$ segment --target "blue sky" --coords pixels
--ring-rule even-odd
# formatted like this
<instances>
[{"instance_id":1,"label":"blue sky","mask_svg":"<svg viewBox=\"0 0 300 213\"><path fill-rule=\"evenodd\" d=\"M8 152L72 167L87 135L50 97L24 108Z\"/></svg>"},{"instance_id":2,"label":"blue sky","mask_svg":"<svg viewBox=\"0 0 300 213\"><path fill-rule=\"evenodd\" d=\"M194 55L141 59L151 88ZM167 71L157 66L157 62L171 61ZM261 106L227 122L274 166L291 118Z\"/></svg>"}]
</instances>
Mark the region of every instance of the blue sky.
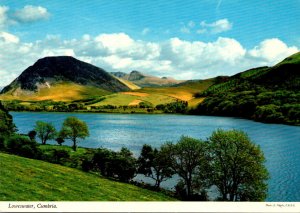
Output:
<instances>
[{"instance_id":1,"label":"blue sky","mask_svg":"<svg viewBox=\"0 0 300 213\"><path fill-rule=\"evenodd\" d=\"M129 72L134 69L150 74L162 76L172 76L180 79L213 77L217 75L231 75L249 68L266 65L273 65L289 55L299 51L300 45L300 0L285 1L259 0L244 1L238 0L217 0L173 1L154 0L150 1L128 0L119 1L91 0L87 1L79 0L60 1L56 0L46 1L32 0L0 0L0 48L5 51L0 52L0 86L7 84L20 74L26 67L34 63L38 58L50 55L70 55L111 71L120 71Z\"/></svg>"}]
</instances>

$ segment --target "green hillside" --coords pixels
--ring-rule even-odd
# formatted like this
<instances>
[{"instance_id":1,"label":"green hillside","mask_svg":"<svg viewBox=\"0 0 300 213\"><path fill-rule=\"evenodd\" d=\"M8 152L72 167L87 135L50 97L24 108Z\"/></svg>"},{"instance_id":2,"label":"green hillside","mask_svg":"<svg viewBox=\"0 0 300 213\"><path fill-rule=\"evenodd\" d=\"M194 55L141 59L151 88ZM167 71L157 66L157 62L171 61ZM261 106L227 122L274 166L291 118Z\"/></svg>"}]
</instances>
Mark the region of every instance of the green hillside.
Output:
<instances>
[{"instance_id":1,"label":"green hillside","mask_svg":"<svg viewBox=\"0 0 300 213\"><path fill-rule=\"evenodd\" d=\"M300 53L296 53L276 65L272 67L262 67L249 70L237 74L231 77L223 78L220 82L213 85L204 91L197 94L197 97L205 97L205 100L199 105L195 111L196 114L219 115L243 117L260 121L274 123L300 124Z\"/></svg>"},{"instance_id":2,"label":"green hillside","mask_svg":"<svg viewBox=\"0 0 300 213\"><path fill-rule=\"evenodd\" d=\"M208 79L206 80L194 80L185 82L174 86L164 87L150 87L138 89L130 91L114 93L109 93L97 88L90 86L84 86L72 83L63 83L57 84L49 88L42 88L39 92L25 95L20 94L19 96L13 95L8 93L0 95L0 99L8 110L17 111L81 111L100 110L104 112L118 112L127 113L132 111L144 113L148 113L146 108L139 108L139 104L143 102L146 103L152 107L162 104L166 104L173 103L177 101L183 101L188 102L188 107L192 108L204 100L201 98L195 98L195 94L200 91L204 91L215 82L215 79ZM127 107L124 111L124 106ZM161 111L155 111L159 113Z\"/></svg>"},{"instance_id":3,"label":"green hillside","mask_svg":"<svg viewBox=\"0 0 300 213\"><path fill-rule=\"evenodd\" d=\"M102 178L94 174L84 172L74 169L58 165L2 153L0 153L0 164L1 170L0 183L0 201L170 201L175 199L162 194L137 187L133 185L117 182Z\"/></svg>"}]
</instances>

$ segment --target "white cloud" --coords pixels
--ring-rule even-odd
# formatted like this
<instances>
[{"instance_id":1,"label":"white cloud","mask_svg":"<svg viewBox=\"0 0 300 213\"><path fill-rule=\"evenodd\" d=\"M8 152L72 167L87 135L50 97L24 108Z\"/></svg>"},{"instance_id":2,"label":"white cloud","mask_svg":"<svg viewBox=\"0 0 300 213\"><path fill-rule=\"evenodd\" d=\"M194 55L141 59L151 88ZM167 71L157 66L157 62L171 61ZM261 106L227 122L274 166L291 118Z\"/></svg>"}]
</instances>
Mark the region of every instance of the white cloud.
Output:
<instances>
[{"instance_id":1,"label":"white cloud","mask_svg":"<svg viewBox=\"0 0 300 213\"><path fill-rule=\"evenodd\" d=\"M289 47L283 42L277 38L273 38L271 39L267 39L261 42L260 44L249 51L249 56L261 61L266 62L269 64L273 64L288 55L291 55L299 51L297 47L293 46Z\"/></svg>"},{"instance_id":2,"label":"white cloud","mask_svg":"<svg viewBox=\"0 0 300 213\"><path fill-rule=\"evenodd\" d=\"M220 37L213 42L193 41L186 41L179 38L173 38L160 42L150 42L139 40L135 40L125 33L105 34L101 34L97 36L85 35L77 39L63 40L58 36L48 36L44 40L28 43L24 43L17 37L8 33L2 33L0 36L0 86L8 84L24 70L40 58L48 56L70 55L87 62L110 71L118 71L129 72L133 70L139 70L146 73L161 76L171 76L180 79L200 79L212 77L219 75L232 75L238 72L258 66L273 65L277 63L298 50L297 47L289 46L279 39L266 39L252 48L247 50L236 39Z\"/></svg>"},{"instance_id":3,"label":"white cloud","mask_svg":"<svg viewBox=\"0 0 300 213\"><path fill-rule=\"evenodd\" d=\"M106 49L111 54L119 52L122 52L129 49L134 43L134 42L129 36L124 33L116 33L112 34L102 34L96 37L95 40L98 44L100 48L102 47Z\"/></svg>"},{"instance_id":4,"label":"white cloud","mask_svg":"<svg viewBox=\"0 0 300 213\"><path fill-rule=\"evenodd\" d=\"M208 32L214 34L216 34L228 31L232 29L233 24L226 19L221 19L211 23L207 23L206 21L202 21L200 24L200 26L203 27L196 32L200 33L203 33Z\"/></svg>"},{"instance_id":5,"label":"white cloud","mask_svg":"<svg viewBox=\"0 0 300 213\"><path fill-rule=\"evenodd\" d=\"M2 31L1 33L0 31L0 40L4 41L2 42L13 43L17 43L19 42L19 38L16 36L12 34Z\"/></svg>"},{"instance_id":6,"label":"white cloud","mask_svg":"<svg viewBox=\"0 0 300 213\"><path fill-rule=\"evenodd\" d=\"M24 8L20 9L15 11L14 16L14 17L17 21L26 23L27 22L33 22L45 19L47 19L50 15L46 8L39 6L26 5Z\"/></svg>"},{"instance_id":7,"label":"white cloud","mask_svg":"<svg viewBox=\"0 0 300 213\"><path fill-rule=\"evenodd\" d=\"M12 11L10 11L10 8L6 6L0 6L0 30L7 29L9 26L14 25L18 23L25 23L39 21L45 19L47 19L50 15L46 8L40 6L36 6L26 5L28 6L24 6L24 8L18 10Z\"/></svg>"},{"instance_id":8,"label":"white cloud","mask_svg":"<svg viewBox=\"0 0 300 213\"><path fill-rule=\"evenodd\" d=\"M41 54L45 56L73 56L74 58L75 54L73 49L67 49L61 48L63 49L47 49L43 50Z\"/></svg>"}]
</instances>

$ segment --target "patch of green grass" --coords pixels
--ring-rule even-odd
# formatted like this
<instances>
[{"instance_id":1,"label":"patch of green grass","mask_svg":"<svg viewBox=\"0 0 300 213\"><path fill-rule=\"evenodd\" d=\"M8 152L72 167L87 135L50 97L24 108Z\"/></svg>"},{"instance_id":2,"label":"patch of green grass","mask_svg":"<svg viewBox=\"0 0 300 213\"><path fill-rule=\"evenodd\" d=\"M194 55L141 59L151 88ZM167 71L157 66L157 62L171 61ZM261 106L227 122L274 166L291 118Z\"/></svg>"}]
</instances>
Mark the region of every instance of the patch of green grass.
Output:
<instances>
[{"instance_id":1,"label":"patch of green grass","mask_svg":"<svg viewBox=\"0 0 300 213\"><path fill-rule=\"evenodd\" d=\"M275 66L277 66L285 64L300 64L300 52L298 52L294 54L284 60Z\"/></svg>"},{"instance_id":2,"label":"patch of green grass","mask_svg":"<svg viewBox=\"0 0 300 213\"><path fill-rule=\"evenodd\" d=\"M72 147L63 145L62 146L58 145L49 145L45 144L47 145L39 145L39 148L44 151L47 152L48 150L50 151L54 149L58 150L62 150L69 151L67 152L71 155L69 156L81 156L85 154L87 152L88 148L77 147L77 150L75 151L73 151Z\"/></svg>"},{"instance_id":3,"label":"patch of green grass","mask_svg":"<svg viewBox=\"0 0 300 213\"><path fill-rule=\"evenodd\" d=\"M11 100L19 100L24 102L33 101L43 101L47 100L58 101L64 101L68 102L81 99L85 99L91 97L97 97L105 95L111 94L111 92L105 90L97 87L80 85L75 83L69 82L65 82L59 83L53 85L49 88L42 88L36 93L33 92L28 94L24 91L20 91L19 95L12 95L11 93L1 94L0 96L0 100L6 101Z\"/></svg>"},{"instance_id":4,"label":"patch of green grass","mask_svg":"<svg viewBox=\"0 0 300 213\"><path fill-rule=\"evenodd\" d=\"M0 183L0 200L3 201L169 201L176 200L163 194L151 191L134 186L134 185L122 183L102 178L94 174L82 172L82 171L58 165L2 153L0 153L0 166L1 170Z\"/></svg>"},{"instance_id":5,"label":"patch of green grass","mask_svg":"<svg viewBox=\"0 0 300 213\"><path fill-rule=\"evenodd\" d=\"M106 99L102 101L97 103L93 104L93 106L113 105L114 106L122 106L126 105L126 106L134 100L137 99L136 97L127 95L121 93L117 93L115 94L104 96L105 98Z\"/></svg>"},{"instance_id":6,"label":"patch of green grass","mask_svg":"<svg viewBox=\"0 0 300 213\"><path fill-rule=\"evenodd\" d=\"M176 99L167 95L163 94L155 94L157 93L150 94L146 96L137 96L129 94L118 93L113 95L103 96L106 98L103 101L93 104L93 106L114 105L112 106L127 106L129 105L136 100L140 100L142 102L148 102L154 105L154 106L158 104L163 104L172 102L176 101Z\"/></svg>"}]
</instances>

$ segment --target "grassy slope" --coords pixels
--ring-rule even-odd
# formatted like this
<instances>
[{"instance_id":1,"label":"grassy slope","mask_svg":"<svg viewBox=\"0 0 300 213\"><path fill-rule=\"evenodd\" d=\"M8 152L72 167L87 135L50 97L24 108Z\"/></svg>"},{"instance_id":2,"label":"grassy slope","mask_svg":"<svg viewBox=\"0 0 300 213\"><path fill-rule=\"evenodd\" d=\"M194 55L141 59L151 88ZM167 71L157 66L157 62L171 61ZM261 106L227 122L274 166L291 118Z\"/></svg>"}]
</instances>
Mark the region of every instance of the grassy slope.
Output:
<instances>
[{"instance_id":1,"label":"grassy slope","mask_svg":"<svg viewBox=\"0 0 300 213\"><path fill-rule=\"evenodd\" d=\"M0 96L0 100L12 100L33 101L51 100L56 101L70 101L87 98L93 96L100 96L109 94L110 93L102 89L90 86L84 86L77 84L73 83L69 83L65 82L67 83L60 83L55 85L50 88L42 88L38 93L34 93L25 95L21 92L17 95L13 95L8 93L1 95Z\"/></svg>"},{"instance_id":2,"label":"grassy slope","mask_svg":"<svg viewBox=\"0 0 300 213\"><path fill-rule=\"evenodd\" d=\"M139 188L132 185L108 180L89 173L85 173L81 171L57 165L44 162L1 153L0 154L0 164L1 170L0 183L0 200L3 201L65 201L135 201L154 200L158 201L169 200L175 200L162 194Z\"/></svg>"},{"instance_id":3,"label":"grassy slope","mask_svg":"<svg viewBox=\"0 0 300 213\"><path fill-rule=\"evenodd\" d=\"M176 101L177 99L189 102L189 106L193 107L199 103L204 99L202 98L194 98L194 96L197 92L202 91L206 89L213 84L213 80L211 78L210 80L189 82L175 87L158 87L156 88L152 87L144 88L136 90L129 92L123 92L106 96L106 100L93 104L95 106L108 105L108 104L117 106L128 105L133 105L143 101L152 103L155 107L155 105L168 103Z\"/></svg>"},{"instance_id":4,"label":"grassy slope","mask_svg":"<svg viewBox=\"0 0 300 213\"><path fill-rule=\"evenodd\" d=\"M294 54L284 60L276 65L274 66L279 66L285 64L300 64L300 52L298 52Z\"/></svg>"},{"instance_id":5,"label":"grassy slope","mask_svg":"<svg viewBox=\"0 0 300 213\"><path fill-rule=\"evenodd\" d=\"M25 95L22 92L14 96L10 94L0 95L0 100L22 100L21 105L30 105L29 101L41 101L46 100L70 102L76 100L81 100L89 98L94 98L95 100L101 96L105 97L105 99L99 102L95 102L85 106L101 106L105 105L122 106L132 106L137 105L141 102L147 102L155 106L159 104L164 104L174 102L179 99L179 100L188 101L190 107L194 107L199 103L203 101L203 98L194 98L194 96L197 92L202 91L209 87L213 82L212 78L211 80L185 82L180 85L171 87L151 87L139 89L132 84L132 92L123 92L111 94L101 89L89 86L84 86L72 83L60 83L50 87L52 88L42 88L39 92Z\"/></svg>"},{"instance_id":6,"label":"grassy slope","mask_svg":"<svg viewBox=\"0 0 300 213\"><path fill-rule=\"evenodd\" d=\"M255 85L259 85L266 88L270 89L274 91L280 89L286 89L286 85L292 85L294 80L298 79L298 86L299 84L299 69L292 68L286 69L282 66L287 65L295 65L295 66L300 64L300 51L288 57L279 63L272 67L261 67L255 68L241 72L229 78L228 81L222 83L218 83L211 86L204 91L204 95L209 94L217 94L221 92L235 92L236 87L240 86L246 82L244 81L250 82L251 86L248 85L244 86L244 90L249 90L253 89ZM287 73L288 77L280 74L280 73ZM291 71L296 73L293 76L291 73ZM283 83L287 83L284 85L280 85Z\"/></svg>"},{"instance_id":7,"label":"grassy slope","mask_svg":"<svg viewBox=\"0 0 300 213\"><path fill-rule=\"evenodd\" d=\"M112 76L114 77L124 84L132 90L140 89L140 87L129 81L121 78L116 78L118 77Z\"/></svg>"}]
</instances>

